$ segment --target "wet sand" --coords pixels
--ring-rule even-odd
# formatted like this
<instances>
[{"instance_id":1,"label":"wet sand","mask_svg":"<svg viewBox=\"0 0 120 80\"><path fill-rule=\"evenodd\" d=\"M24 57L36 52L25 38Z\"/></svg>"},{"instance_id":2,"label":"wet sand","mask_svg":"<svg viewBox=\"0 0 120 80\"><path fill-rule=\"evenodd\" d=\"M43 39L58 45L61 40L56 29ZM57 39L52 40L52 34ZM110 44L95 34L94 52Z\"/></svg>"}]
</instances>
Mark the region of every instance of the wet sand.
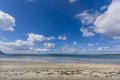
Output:
<instances>
[{"instance_id":1,"label":"wet sand","mask_svg":"<svg viewBox=\"0 0 120 80\"><path fill-rule=\"evenodd\" d=\"M0 61L0 80L120 80L120 65L97 64L89 64L73 63L48 63L32 62L10 62Z\"/></svg>"}]
</instances>

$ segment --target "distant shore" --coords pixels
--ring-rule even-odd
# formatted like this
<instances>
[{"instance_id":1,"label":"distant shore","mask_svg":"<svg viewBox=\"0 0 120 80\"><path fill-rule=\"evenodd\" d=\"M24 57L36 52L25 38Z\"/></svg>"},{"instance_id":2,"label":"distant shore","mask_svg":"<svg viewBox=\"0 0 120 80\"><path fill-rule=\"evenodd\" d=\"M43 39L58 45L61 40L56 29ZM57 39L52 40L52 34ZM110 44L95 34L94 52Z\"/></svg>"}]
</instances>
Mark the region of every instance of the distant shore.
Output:
<instances>
[{"instance_id":1,"label":"distant shore","mask_svg":"<svg viewBox=\"0 0 120 80\"><path fill-rule=\"evenodd\" d=\"M57 63L41 62L16 62L0 61L0 80L119 80L120 78L120 65L101 64L89 64L73 63Z\"/></svg>"},{"instance_id":2,"label":"distant shore","mask_svg":"<svg viewBox=\"0 0 120 80\"><path fill-rule=\"evenodd\" d=\"M0 50L0 55L2 54L6 54L4 53L1 51Z\"/></svg>"}]
</instances>

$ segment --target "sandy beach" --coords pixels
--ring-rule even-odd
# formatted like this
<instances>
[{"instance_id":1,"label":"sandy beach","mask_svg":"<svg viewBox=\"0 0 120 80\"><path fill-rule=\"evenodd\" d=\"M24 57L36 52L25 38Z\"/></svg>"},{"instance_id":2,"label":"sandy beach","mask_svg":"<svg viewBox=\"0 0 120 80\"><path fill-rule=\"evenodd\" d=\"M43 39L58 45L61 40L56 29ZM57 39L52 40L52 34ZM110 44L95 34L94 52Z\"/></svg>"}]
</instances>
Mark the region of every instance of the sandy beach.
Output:
<instances>
[{"instance_id":1,"label":"sandy beach","mask_svg":"<svg viewBox=\"0 0 120 80\"><path fill-rule=\"evenodd\" d=\"M100 64L89 64L73 63L48 63L32 62L6 62L1 61L0 64L0 80L119 80L120 78L120 65L116 65Z\"/></svg>"}]
</instances>

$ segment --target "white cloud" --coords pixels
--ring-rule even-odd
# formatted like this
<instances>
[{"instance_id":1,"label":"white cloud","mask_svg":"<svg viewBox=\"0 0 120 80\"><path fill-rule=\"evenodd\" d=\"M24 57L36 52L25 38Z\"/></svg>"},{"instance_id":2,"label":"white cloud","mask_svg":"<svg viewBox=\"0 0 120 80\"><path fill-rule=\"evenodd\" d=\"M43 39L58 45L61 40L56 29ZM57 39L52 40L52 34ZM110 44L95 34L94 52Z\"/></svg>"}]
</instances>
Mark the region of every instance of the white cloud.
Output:
<instances>
[{"instance_id":1,"label":"white cloud","mask_svg":"<svg viewBox=\"0 0 120 80\"><path fill-rule=\"evenodd\" d=\"M25 51L30 50L31 47L34 46L34 43L33 43L29 41L15 40L17 41L11 42L2 42L1 40L0 45L0 49L5 52L10 52L13 51L11 52L21 51Z\"/></svg>"},{"instance_id":2,"label":"white cloud","mask_svg":"<svg viewBox=\"0 0 120 80\"><path fill-rule=\"evenodd\" d=\"M81 35L84 37L88 37L95 36L95 35L91 30L90 32L88 28L81 27L80 31L84 34Z\"/></svg>"},{"instance_id":3,"label":"white cloud","mask_svg":"<svg viewBox=\"0 0 120 80\"><path fill-rule=\"evenodd\" d=\"M82 13L76 14L75 18L76 18L81 21L82 25L88 25L93 24L93 23L95 19L99 14L98 12L95 12L95 14L92 14L93 12L90 14L89 11L85 10L87 11L85 11Z\"/></svg>"},{"instance_id":4,"label":"white cloud","mask_svg":"<svg viewBox=\"0 0 120 80\"><path fill-rule=\"evenodd\" d=\"M6 53L13 53L11 54L16 53L20 53L18 54L22 53L26 53L24 54L29 53L34 53L43 52L47 52L51 50L51 48L54 48L55 46L55 44L53 43L45 43L43 44L44 48L38 48L34 47L36 46L36 44L30 41L27 41L17 40L13 42L6 42L0 41L0 50Z\"/></svg>"},{"instance_id":5,"label":"white cloud","mask_svg":"<svg viewBox=\"0 0 120 80\"><path fill-rule=\"evenodd\" d=\"M0 30L10 31L14 31L14 28L13 28L15 25L15 21L14 17L13 17L10 15L0 10Z\"/></svg>"},{"instance_id":6,"label":"white cloud","mask_svg":"<svg viewBox=\"0 0 120 80\"><path fill-rule=\"evenodd\" d=\"M102 47L98 47L97 50L99 51L103 51L103 48Z\"/></svg>"},{"instance_id":7,"label":"white cloud","mask_svg":"<svg viewBox=\"0 0 120 80\"><path fill-rule=\"evenodd\" d=\"M29 34L28 35L28 41L30 41L35 42L33 41L41 42L46 40L46 37L42 35L31 33Z\"/></svg>"},{"instance_id":8,"label":"white cloud","mask_svg":"<svg viewBox=\"0 0 120 80\"><path fill-rule=\"evenodd\" d=\"M95 36L94 32L93 31L93 27L89 26L88 28L83 27L85 26L92 25L96 18L99 14L98 12L94 12L95 14L92 14L88 13L92 11L88 11L86 11L88 10L84 11L83 13L76 14L75 18L76 17L79 21L80 20L83 26L80 28L80 30L83 34L81 35L84 37L88 37ZM93 13L93 12L92 12L92 13Z\"/></svg>"},{"instance_id":9,"label":"white cloud","mask_svg":"<svg viewBox=\"0 0 120 80\"><path fill-rule=\"evenodd\" d=\"M76 49L72 47L63 47L62 50L64 52L70 52L71 53L76 51Z\"/></svg>"},{"instance_id":10,"label":"white cloud","mask_svg":"<svg viewBox=\"0 0 120 80\"><path fill-rule=\"evenodd\" d=\"M120 51L120 45L116 45L118 46L111 46L113 47L105 46L101 46L103 47L99 46L96 48L88 48L80 47L80 52L83 53L87 53L88 55L88 52L92 54L95 54L93 53L98 54L104 54L102 53L106 54L119 53Z\"/></svg>"},{"instance_id":11,"label":"white cloud","mask_svg":"<svg viewBox=\"0 0 120 80\"><path fill-rule=\"evenodd\" d=\"M102 6L101 9L102 10L103 10L107 9L108 5L104 5L106 6Z\"/></svg>"},{"instance_id":12,"label":"white cloud","mask_svg":"<svg viewBox=\"0 0 120 80\"><path fill-rule=\"evenodd\" d=\"M98 33L109 36L113 37L119 35L120 35L120 0L113 0L109 7L108 6L108 10L104 13L97 17L94 23L95 27L95 29L94 29L96 33Z\"/></svg>"},{"instance_id":13,"label":"white cloud","mask_svg":"<svg viewBox=\"0 0 120 80\"><path fill-rule=\"evenodd\" d=\"M83 36L86 37L90 36L94 36L95 35L92 33L96 33L111 37L114 39L119 39L120 35L120 7L119 3L120 5L120 0L112 0L112 2L108 7L106 11L103 13L97 13L99 12L93 13L92 11L92 13L88 11L83 11L85 12L76 15L76 18L80 20L83 26L86 26L82 28L81 27L81 32L83 32ZM88 29L90 26L91 25L93 26L92 31L89 32L89 29ZM103 6L102 9L105 9L107 6ZM87 26L88 26L88 28L84 28Z\"/></svg>"},{"instance_id":14,"label":"white cloud","mask_svg":"<svg viewBox=\"0 0 120 80\"><path fill-rule=\"evenodd\" d=\"M53 43L48 43L46 42L42 45L46 48L54 48L55 46L55 44Z\"/></svg>"},{"instance_id":15,"label":"white cloud","mask_svg":"<svg viewBox=\"0 0 120 80\"><path fill-rule=\"evenodd\" d=\"M65 43L66 44L63 46L67 47L71 46Z\"/></svg>"},{"instance_id":16,"label":"white cloud","mask_svg":"<svg viewBox=\"0 0 120 80\"><path fill-rule=\"evenodd\" d=\"M77 49L76 48L69 46L71 45L65 44L62 48L62 52L63 52L67 53L65 52L72 53L77 51Z\"/></svg>"},{"instance_id":17,"label":"white cloud","mask_svg":"<svg viewBox=\"0 0 120 80\"><path fill-rule=\"evenodd\" d=\"M40 42L47 41L55 39L55 37L51 36L50 37L46 37L43 35L31 33L29 34L28 35L28 39L26 40L34 42Z\"/></svg>"},{"instance_id":18,"label":"white cloud","mask_svg":"<svg viewBox=\"0 0 120 80\"><path fill-rule=\"evenodd\" d=\"M47 37L46 40L50 41L48 40L52 40L57 39L55 37L51 36L49 37Z\"/></svg>"},{"instance_id":19,"label":"white cloud","mask_svg":"<svg viewBox=\"0 0 120 80\"><path fill-rule=\"evenodd\" d=\"M64 36L58 36L58 40L67 40L67 36L63 35Z\"/></svg>"},{"instance_id":20,"label":"white cloud","mask_svg":"<svg viewBox=\"0 0 120 80\"><path fill-rule=\"evenodd\" d=\"M78 1L79 0L69 0L70 3L74 3Z\"/></svg>"},{"instance_id":21,"label":"white cloud","mask_svg":"<svg viewBox=\"0 0 120 80\"><path fill-rule=\"evenodd\" d=\"M49 43L45 42L44 44L42 43L40 43L44 45L39 47L43 47L41 48L35 47L38 46L36 43L37 42L47 41L55 39L53 36L47 37L46 37L42 35L31 33L29 35L28 33L28 37L27 40L23 41L24 40L17 40L12 42L8 42L0 41L0 50L6 53L30 53L35 52L33 53L39 52L43 52L50 51L52 47L53 49L55 47L55 43Z\"/></svg>"},{"instance_id":22,"label":"white cloud","mask_svg":"<svg viewBox=\"0 0 120 80\"><path fill-rule=\"evenodd\" d=\"M46 52L50 51L50 49L44 48L39 48L35 49L32 49L32 51L37 52Z\"/></svg>"},{"instance_id":23,"label":"white cloud","mask_svg":"<svg viewBox=\"0 0 120 80\"><path fill-rule=\"evenodd\" d=\"M73 44L76 45L77 43L78 42L74 41Z\"/></svg>"},{"instance_id":24,"label":"white cloud","mask_svg":"<svg viewBox=\"0 0 120 80\"><path fill-rule=\"evenodd\" d=\"M88 46L90 47L95 46L95 44L89 43Z\"/></svg>"}]
</instances>

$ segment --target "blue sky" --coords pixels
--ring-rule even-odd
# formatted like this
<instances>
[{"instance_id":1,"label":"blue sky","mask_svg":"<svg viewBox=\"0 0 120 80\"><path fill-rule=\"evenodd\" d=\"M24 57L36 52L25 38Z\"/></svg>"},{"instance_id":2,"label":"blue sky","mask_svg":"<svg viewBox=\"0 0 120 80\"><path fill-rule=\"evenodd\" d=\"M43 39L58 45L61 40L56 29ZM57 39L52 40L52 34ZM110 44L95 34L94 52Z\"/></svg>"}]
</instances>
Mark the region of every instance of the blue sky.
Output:
<instances>
[{"instance_id":1,"label":"blue sky","mask_svg":"<svg viewBox=\"0 0 120 80\"><path fill-rule=\"evenodd\" d=\"M0 3L0 50L7 53L111 53L119 53L120 51L120 20L120 5L119 7L120 1L118 0L1 0Z\"/></svg>"}]
</instances>

